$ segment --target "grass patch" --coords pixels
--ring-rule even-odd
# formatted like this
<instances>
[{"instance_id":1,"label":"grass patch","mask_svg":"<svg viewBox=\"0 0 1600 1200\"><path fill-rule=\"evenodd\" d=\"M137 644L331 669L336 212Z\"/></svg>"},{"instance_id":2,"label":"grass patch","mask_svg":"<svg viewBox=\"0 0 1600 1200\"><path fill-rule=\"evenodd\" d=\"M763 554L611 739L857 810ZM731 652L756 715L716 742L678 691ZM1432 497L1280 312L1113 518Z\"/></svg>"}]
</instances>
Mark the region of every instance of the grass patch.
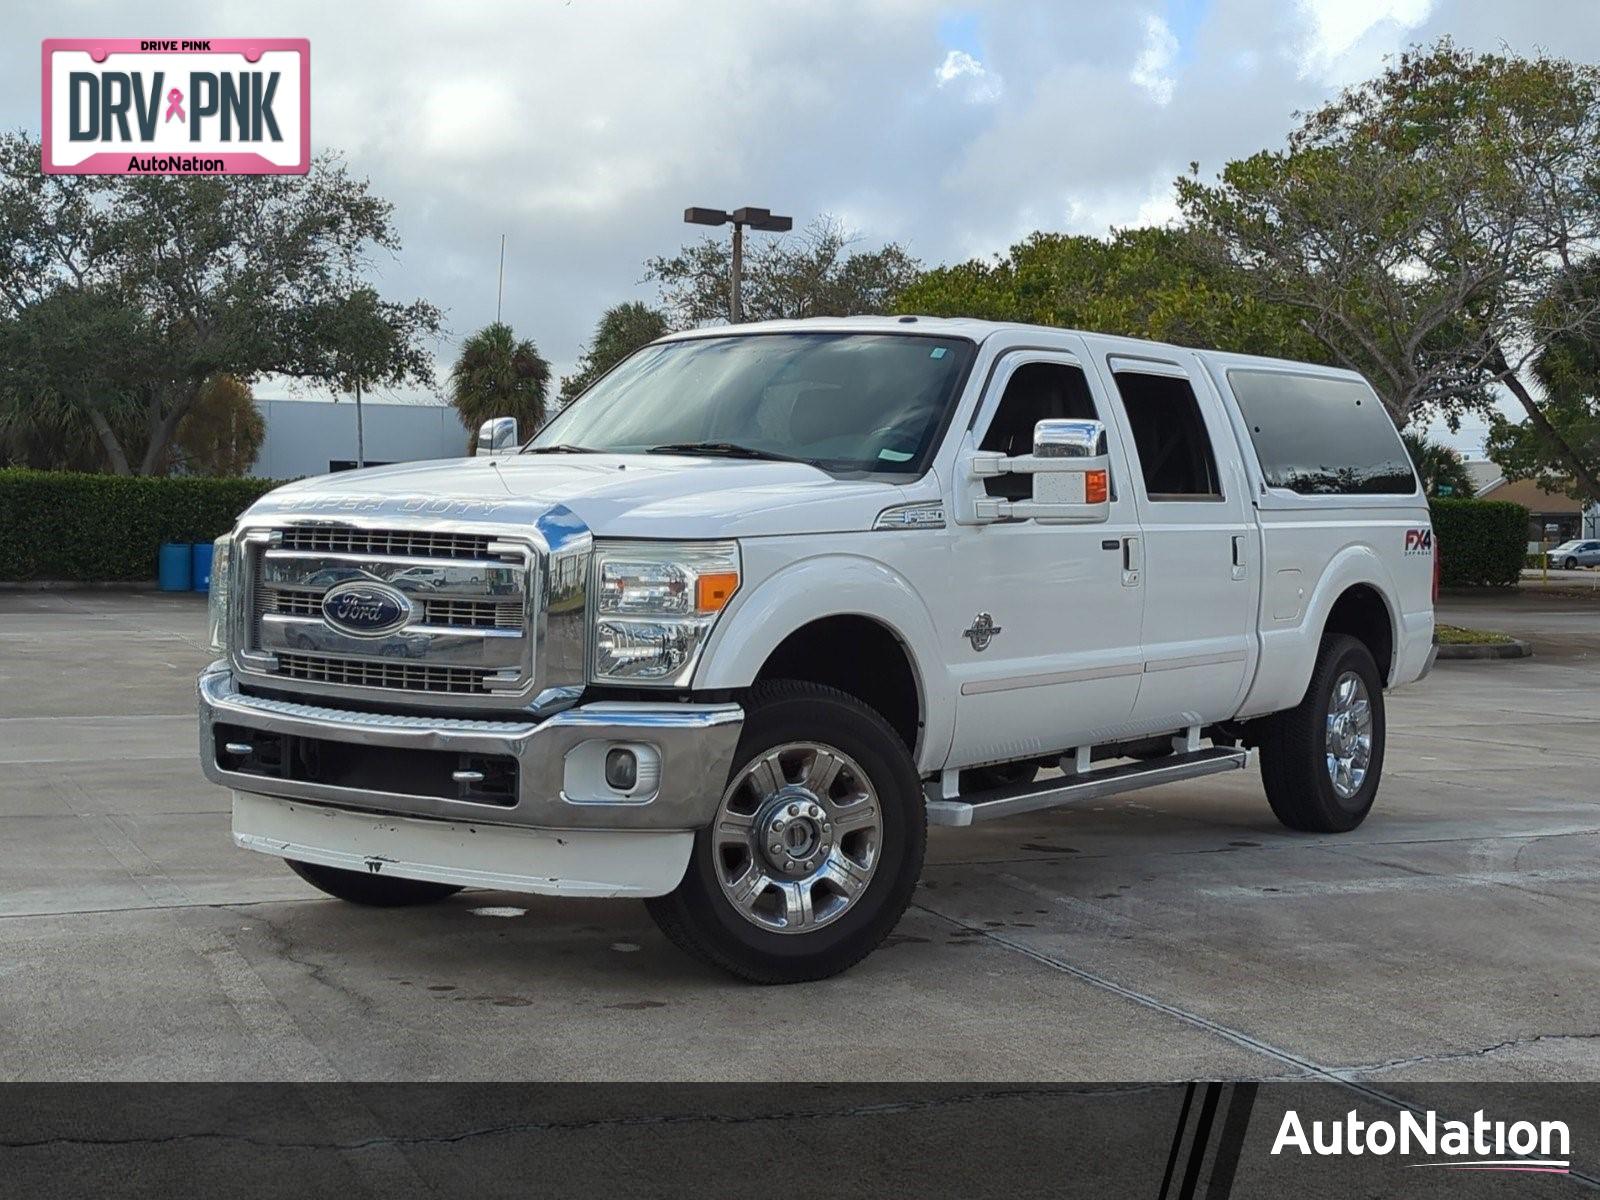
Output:
<instances>
[{"instance_id":1,"label":"grass patch","mask_svg":"<svg viewBox=\"0 0 1600 1200\"><path fill-rule=\"evenodd\" d=\"M1436 624L1434 639L1435 643L1441 645L1501 645L1511 643L1514 639L1499 631L1478 630L1447 624Z\"/></svg>"}]
</instances>

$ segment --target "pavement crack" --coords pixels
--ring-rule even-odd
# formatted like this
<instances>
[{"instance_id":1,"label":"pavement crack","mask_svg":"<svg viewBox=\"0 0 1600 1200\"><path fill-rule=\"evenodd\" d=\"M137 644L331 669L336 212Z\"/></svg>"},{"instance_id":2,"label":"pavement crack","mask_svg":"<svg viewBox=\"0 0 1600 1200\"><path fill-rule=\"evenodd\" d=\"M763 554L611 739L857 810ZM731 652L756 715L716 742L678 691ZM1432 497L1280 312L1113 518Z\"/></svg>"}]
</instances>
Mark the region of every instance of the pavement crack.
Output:
<instances>
[{"instance_id":1,"label":"pavement crack","mask_svg":"<svg viewBox=\"0 0 1600 1200\"><path fill-rule=\"evenodd\" d=\"M1075 1085L1052 1084L969 1087L943 1094L900 1097L875 1102L785 1109L759 1113L723 1113L707 1111L652 1113L589 1118L516 1121L442 1133L407 1135L379 1135L354 1139L301 1140L269 1138L223 1130L122 1137L63 1135L32 1139L0 1139L0 1148L13 1150L73 1146L143 1146L220 1140L269 1149L360 1151L386 1147L416 1147L457 1144L478 1139L538 1133L579 1133L599 1130L698 1125L739 1126L879 1117L1019 1101L1045 1101L1057 1097L1116 1097L1165 1091L1171 1083Z\"/></svg>"},{"instance_id":2,"label":"pavement crack","mask_svg":"<svg viewBox=\"0 0 1600 1200\"><path fill-rule=\"evenodd\" d=\"M1541 1033L1534 1035L1509 1039L1482 1048L1425 1054L1365 1064L1358 1064L1337 1068L1337 1073L1352 1075L1371 1075L1413 1066L1482 1059L1504 1051L1549 1042L1592 1041L1600 1040L1600 1033Z\"/></svg>"},{"instance_id":3,"label":"pavement crack","mask_svg":"<svg viewBox=\"0 0 1600 1200\"><path fill-rule=\"evenodd\" d=\"M376 1007L371 997L353 989L329 976L327 966L296 953L297 947L289 933L277 922L257 913L251 913L248 919L264 928L271 942L274 953L280 958L302 968L312 981L351 1000L366 1014L371 1014Z\"/></svg>"}]
</instances>

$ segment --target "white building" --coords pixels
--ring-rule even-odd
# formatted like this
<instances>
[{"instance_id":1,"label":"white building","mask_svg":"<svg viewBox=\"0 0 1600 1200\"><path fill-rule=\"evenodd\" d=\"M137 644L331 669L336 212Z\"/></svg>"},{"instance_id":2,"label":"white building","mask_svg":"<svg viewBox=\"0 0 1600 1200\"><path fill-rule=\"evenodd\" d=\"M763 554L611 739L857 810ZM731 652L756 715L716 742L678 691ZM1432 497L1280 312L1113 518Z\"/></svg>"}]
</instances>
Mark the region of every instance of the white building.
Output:
<instances>
[{"instance_id":1,"label":"white building","mask_svg":"<svg viewBox=\"0 0 1600 1200\"><path fill-rule=\"evenodd\" d=\"M357 456L356 407L353 400L332 401L314 398L257 399L266 427L265 437L250 474L258 478L289 479L354 468ZM459 457L467 453L468 433L454 408L444 405L362 400L366 465L370 466L429 459Z\"/></svg>"}]
</instances>

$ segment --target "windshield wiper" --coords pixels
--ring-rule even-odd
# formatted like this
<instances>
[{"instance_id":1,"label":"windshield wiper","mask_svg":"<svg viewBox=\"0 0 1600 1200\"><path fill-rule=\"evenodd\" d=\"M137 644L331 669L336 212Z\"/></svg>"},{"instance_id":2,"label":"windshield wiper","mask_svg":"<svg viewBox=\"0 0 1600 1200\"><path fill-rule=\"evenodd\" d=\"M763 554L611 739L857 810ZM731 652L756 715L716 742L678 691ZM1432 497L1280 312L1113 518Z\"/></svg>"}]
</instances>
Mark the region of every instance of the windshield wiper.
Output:
<instances>
[{"instance_id":1,"label":"windshield wiper","mask_svg":"<svg viewBox=\"0 0 1600 1200\"><path fill-rule=\"evenodd\" d=\"M678 454L716 456L756 460L791 462L805 462L806 460L783 454L723 441L667 443L650 447L647 453L656 454Z\"/></svg>"},{"instance_id":2,"label":"windshield wiper","mask_svg":"<svg viewBox=\"0 0 1600 1200\"><path fill-rule=\"evenodd\" d=\"M527 448L523 453L530 454L571 453L599 453L596 449L588 447L562 443Z\"/></svg>"}]
</instances>

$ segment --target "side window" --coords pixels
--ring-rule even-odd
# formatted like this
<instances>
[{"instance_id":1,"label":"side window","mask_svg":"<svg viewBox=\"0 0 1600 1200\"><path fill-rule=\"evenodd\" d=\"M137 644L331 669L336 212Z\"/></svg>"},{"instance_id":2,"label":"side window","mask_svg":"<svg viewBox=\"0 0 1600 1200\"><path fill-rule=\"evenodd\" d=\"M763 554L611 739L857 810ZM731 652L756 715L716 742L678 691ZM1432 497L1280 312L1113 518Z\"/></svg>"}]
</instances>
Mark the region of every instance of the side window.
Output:
<instances>
[{"instance_id":1,"label":"side window","mask_svg":"<svg viewBox=\"0 0 1600 1200\"><path fill-rule=\"evenodd\" d=\"M1268 485L1306 494L1416 494L1419 482L1399 435L1378 398L1367 384L1357 379L1298 374L1279 370L1240 368L1227 371L1228 382L1244 416Z\"/></svg>"},{"instance_id":2,"label":"side window","mask_svg":"<svg viewBox=\"0 0 1600 1200\"><path fill-rule=\"evenodd\" d=\"M1114 377L1127 414L1148 497L1152 501L1221 500L1222 492L1213 450L1195 394L1186 379L1119 370Z\"/></svg>"},{"instance_id":3,"label":"side window","mask_svg":"<svg viewBox=\"0 0 1600 1200\"><path fill-rule=\"evenodd\" d=\"M1084 373L1080 368L1053 362L1026 363L1015 370L1008 381L994 416L979 444L979 449L1014 456L1031 454L1035 425L1039 420L1068 418L1099 419ZM1028 499L1032 493L1031 476L1005 475L985 479L988 495L1014 500Z\"/></svg>"}]
</instances>

